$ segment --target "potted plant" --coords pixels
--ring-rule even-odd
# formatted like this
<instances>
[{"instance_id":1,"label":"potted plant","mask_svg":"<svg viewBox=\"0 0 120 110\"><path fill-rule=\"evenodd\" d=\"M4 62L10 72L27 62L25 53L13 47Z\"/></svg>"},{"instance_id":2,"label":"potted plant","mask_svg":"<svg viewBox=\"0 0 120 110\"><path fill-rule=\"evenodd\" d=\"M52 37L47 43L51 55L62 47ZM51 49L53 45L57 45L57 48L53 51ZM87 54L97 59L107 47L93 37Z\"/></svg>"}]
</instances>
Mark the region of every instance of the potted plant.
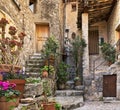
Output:
<instances>
[{"instance_id":1,"label":"potted plant","mask_svg":"<svg viewBox=\"0 0 120 110\"><path fill-rule=\"evenodd\" d=\"M44 67L40 69L40 73L44 79L44 77L54 78L55 76L55 71L54 66L51 65L47 66L49 65L45 65Z\"/></svg>"},{"instance_id":2,"label":"potted plant","mask_svg":"<svg viewBox=\"0 0 120 110\"><path fill-rule=\"evenodd\" d=\"M68 74L67 69L69 66L63 62L61 62L58 64L57 73L57 79L58 77L57 81L58 89L65 89L65 85L68 79Z\"/></svg>"},{"instance_id":3,"label":"potted plant","mask_svg":"<svg viewBox=\"0 0 120 110\"><path fill-rule=\"evenodd\" d=\"M55 102L49 102L48 97L48 96L52 95L52 91L51 90L49 81L46 79L44 79L43 82L43 94L44 98L42 103L41 104L42 109L45 110L55 110Z\"/></svg>"},{"instance_id":4,"label":"potted plant","mask_svg":"<svg viewBox=\"0 0 120 110\"><path fill-rule=\"evenodd\" d=\"M78 75L81 79L81 85L82 83L83 78L81 77L83 77L82 72L83 72L82 69L83 71L82 66L83 65L82 62L83 57L84 49L86 46L85 40L79 36L76 37L70 41L71 45L71 49L72 57L74 62L75 68L75 76L78 77Z\"/></svg>"},{"instance_id":5,"label":"potted plant","mask_svg":"<svg viewBox=\"0 0 120 110\"><path fill-rule=\"evenodd\" d=\"M7 19L3 18L1 18L0 21L0 26L1 30L0 35L1 33L0 42L0 52L1 50L0 55L1 55L0 62L0 71L1 73L5 73L8 74L8 77L6 77L6 80L10 79L8 80L11 82L13 82L17 84L16 89L18 88L18 84L21 80L20 79L23 79L21 78L22 74L19 74L21 69L22 69L21 62L20 64L21 60L20 53L22 51L24 42L25 33L22 32L18 33L17 34L17 30L16 27L12 26L7 27L8 22ZM25 84L25 80L22 80L22 82L23 86ZM14 81L11 81L13 80L14 78ZM21 87L19 88L24 88L22 87ZM20 91L22 92L21 89ZM10 80L11 78L12 80ZM19 78L19 81L18 80ZM15 82L16 81L18 82Z\"/></svg>"},{"instance_id":6,"label":"potted plant","mask_svg":"<svg viewBox=\"0 0 120 110\"><path fill-rule=\"evenodd\" d=\"M16 84L8 82L9 81L0 81L0 110L11 110L9 109L17 106L18 106L19 102L19 98L20 92L17 90L12 89L16 86Z\"/></svg>"},{"instance_id":7,"label":"potted plant","mask_svg":"<svg viewBox=\"0 0 120 110\"><path fill-rule=\"evenodd\" d=\"M79 76L76 76L74 79L74 85L77 86L81 85L81 80Z\"/></svg>"},{"instance_id":8,"label":"potted plant","mask_svg":"<svg viewBox=\"0 0 120 110\"><path fill-rule=\"evenodd\" d=\"M1 72L0 75L1 73L3 77L3 81L9 81L11 83L15 83L16 85L17 86L13 88L16 90L19 90L21 93L20 98L24 97L23 96L24 88L26 82L25 78L27 77L25 73L23 71L19 71L15 73L5 72Z\"/></svg>"},{"instance_id":9,"label":"potted plant","mask_svg":"<svg viewBox=\"0 0 120 110\"><path fill-rule=\"evenodd\" d=\"M103 56L105 59L106 60L107 60L109 65L115 62L116 51L114 47L109 43L105 43L101 44L101 49Z\"/></svg>"},{"instance_id":10,"label":"potted plant","mask_svg":"<svg viewBox=\"0 0 120 110\"><path fill-rule=\"evenodd\" d=\"M0 64L0 71L3 72L13 72L15 73L21 69L20 58L20 53L22 50L24 42L25 33L21 32L22 33L17 33L17 31L16 27L12 26L7 27L7 24L10 23L6 20L8 19L2 18L0 20L0 26L1 30L0 35L1 33L0 42L0 52L1 50L0 55L1 55Z\"/></svg>"},{"instance_id":11,"label":"potted plant","mask_svg":"<svg viewBox=\"0 0 120 110\"><path fill-rule=\"evenodd\" d=\"M56 64L57 52L57 51L59 47L58 40L53 36L49 36L51 37L48 37L46 41L44 46L43 47L42 51L41 51L43 59L45 60L45 65L47 65L49 69L49 65L55 65ZM49 75L49 70L48 73Z\"/></svg>"}]
</instances>

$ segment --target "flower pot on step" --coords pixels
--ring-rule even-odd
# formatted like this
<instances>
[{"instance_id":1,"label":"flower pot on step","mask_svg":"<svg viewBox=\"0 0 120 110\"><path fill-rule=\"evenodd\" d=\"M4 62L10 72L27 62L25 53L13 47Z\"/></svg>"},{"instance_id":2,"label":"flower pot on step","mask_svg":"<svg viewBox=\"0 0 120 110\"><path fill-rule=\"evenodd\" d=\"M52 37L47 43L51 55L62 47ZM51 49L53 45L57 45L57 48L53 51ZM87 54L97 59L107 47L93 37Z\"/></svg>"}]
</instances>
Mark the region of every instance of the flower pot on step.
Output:
<instances>
[{"instance_id":1,"label":"flower pot on step","mask_svg":"<svg viewBox=\"0 0 120 110\"><path fill-rule=\"evenodd\" d=\"M42 103L43 110L55 110L55 103Z\"/></svg>"},{"instance_id":2,"label":"flower pot on step","mask_svg":"<svg viewBox=\"0 0 120 110\"><path fill-rule=\"evenodd\" d=\"M0 110L12 110L9 108L16 107L19 105L19 97L11 97L11 100L9 101L7 101L6 97L1 97L0 100Z\"/></svg>"},{"instance_id":3,"label":"flower pot on step","mask_svg":"<svg viewBox=\"0 0 120 110\"><path fill-rule=\"evenodd\" d=\"M9 79L8 81L11 83L15 83L16 85L17 86L13 89L18 90L21 92L20 98L22 98L23 97L24 89L26 81L23 79Z\"/></svg>"}]
</instances>

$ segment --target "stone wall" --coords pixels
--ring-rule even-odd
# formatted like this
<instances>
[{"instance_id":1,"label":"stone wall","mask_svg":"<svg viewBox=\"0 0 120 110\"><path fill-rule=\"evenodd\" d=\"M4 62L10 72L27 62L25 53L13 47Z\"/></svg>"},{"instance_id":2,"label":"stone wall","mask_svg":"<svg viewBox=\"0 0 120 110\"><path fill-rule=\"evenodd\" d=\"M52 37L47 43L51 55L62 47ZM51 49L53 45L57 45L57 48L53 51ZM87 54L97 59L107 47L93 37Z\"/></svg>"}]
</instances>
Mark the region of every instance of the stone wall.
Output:
<instances>
[{"instance_id":1,"label":"stone wall","mask_svg":"<svg viewBox=\"0 0 120 110\"><path fill-rule=\"evenodd\" d=\"M108 21L108 33L109 41L114 44L116 41L116 36L117 38L116 34L116 30L117 28L120 24L120 1L118 0L112 12Z\"/></svg>"},{"instance_id":2,"label":"stone wall","mask_svg":"<svg viewBox=\"0 0 120 110\"><path fill-rule=\"evenodd\" d=\"M49 23L50 29L50 35L54 35L55 36L59 39L62 32L61 29L61 24L60 26L61 20L60 21L61 10L59 10L61 5L61 1L55 0L49 0L51 1L47 0L41 0L43 1L39 2L39 6L37 10L36 14L34 14L34 22L39 23Z\"/></svg>"},{"instance_id":3,"label":"stone wall","mask_svg":"<svg viewBox=\"0 0 120 110\"><path fill-rule=\"evenodd\" d=\"M33 46L34 30L34 25L33 27L34 22L33 19L29 19L32 18L33 18L33 14L31 13L29 8L26 8L26 6L25 1L24 1L20 3L19 1L19 5L21 6L17 7L19 6L15 4L12 0L8 2L9 1L1 0L0 4L0 8L4 13L8 14L13 21L18 31L19 32L23 31L27 34L26 35L24 42L24 48L22 53L21 54L21 59L23 59L21 63L24 65L24 60L27 59L28 55L32 53L33 51ZM31 36L31 40L30 38Z\"/></svg>"},{"instance_id":4,"label":"stone wall","mask_svg":"<svg viewBox=\"0 0 120 110\"><path fill-rule=\"evenodd\" d=\"M0 9L9 15L14 22L16 27L17 27L18 31L23 31L25 32L27 36L25 38L24 43L24 47L23 51L21 55L21 59L23 59L22 63L24 66L24 62L28 57L28 55L34 53L32 52L36 52L36 45L35 28L35 24L38 23L49 23L50 29L50 35L55 35L60 42L60 37L61 37L63 33L62 32L62 27L61 25L62 19L60 19L60 16L62 16L62 11L60 10L62 1L57 0L44 0L40 1L38 0L36 6L36 13L32 12L30 8L29 7L29 0L17 0L17 3L13 2L14 0L9 1L9 2L5 0L1 0L0 5Z\"/></svg>"},{"instance_id":5,"label":"stone wall","mask_svg":"<svg viewBox=\"0 0 120 110\"><path fill-rule=\"evenodd\" d=\"M66 6L66 27L65 25L66 29L69 29L69 33L68 36L71 40L71 36L73 32L77 34L77 18L78 10L78 6L77 2L70 2L72 3L67 3ZM72 9L72 4L76 4L76 9L74 12Z\"/></svg>"}]
</instances>

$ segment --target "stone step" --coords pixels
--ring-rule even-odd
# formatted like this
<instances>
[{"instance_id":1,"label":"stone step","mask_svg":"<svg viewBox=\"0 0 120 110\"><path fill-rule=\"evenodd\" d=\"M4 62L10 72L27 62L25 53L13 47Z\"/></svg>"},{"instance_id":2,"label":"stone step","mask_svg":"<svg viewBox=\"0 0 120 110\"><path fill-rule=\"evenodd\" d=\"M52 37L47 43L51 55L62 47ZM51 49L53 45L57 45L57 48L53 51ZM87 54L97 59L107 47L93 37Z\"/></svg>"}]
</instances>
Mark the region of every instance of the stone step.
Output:
<instances>
[{"instance_id":1,"label":"stone step","mask_svg":"<svg viewBox=\"0 0 120 110\"><path fill-rule=\"evenodd\" d=\"M34 68L30 67L32 68L26 67L25 71L26 73L29 72L27 73L32 72L40 72L40 68Z\"/></svg>"},{"instance_id":2,"label":"stone step","mask_svg":"<svg viewBox=\"0 0 120 110\"><path fill-rule=\"evenodd\" d=\"M41 59L42 58L41 55L30 55L29 58L32 59Z\"/></svg>"},{"instance_id":3,"label":"stone step","mask_svg":"<svg viewBox=\"0 0 120 110\"><path fill-rule=\"evenodd\" d=\"M40 72L26 72L26 74L30 77L40 77Z\"/></svg>"},{"instance_id":4,"label":"stone step","mask_svg":"<svg viewBox=\"0 0 120 110\"><path fill-rule=\"evenodd\" d=\"M37 65L33 64L29 64L25 66L27 67L25 68L29 68L27 69L32 68L39 68L39 69L43 66L39 64Z\"/></svg>"},{"instance_id":5,"label":"stone step","mask_svg":"<svg viewBox=\"0 0 120 110\"><path fill-rule=\"evenodd\" d=\"M55 97L56 101L57 102L61 104L62 106L62 110L72 110L76 108L80 107L84 105L83 96L70 96L66 97L68 96L64 97L57 97L59 96Z\"/></svg>"},{"instance_id":6,"label":"stone step","mask_svg":"<svg viewBox=\"0 0 120 110\"><path fill-rule=\"evenodd\" d=\"M33 63L31 64L41 63L39 64L43 63L43 60L34 59L30 59L26 61L26 64L31 63L29 64Z\"/></svg>"},{"instance_id":7,"label":"stone step","mask_svg":"<svg viewBox=\"0 0 120 110\"><path fill-rule=\"evenodd\" d=\"M40 95L38 96L42 95L43 92L42 83L28 83L30 84L25 84L25 90L23 95L25 98L28 97L32 97L35 96L33 97Z\"/></svg>"},{"instance_id":8,"label":"stone step","mask_svg":"<svg viewBox=\"0 0 120 110\"><path fill-rule=\"evenodd\" d=\"M56 96L83 96L83 91L81 90L57 90L56 92Z\"/></svg>"}]
</instances>

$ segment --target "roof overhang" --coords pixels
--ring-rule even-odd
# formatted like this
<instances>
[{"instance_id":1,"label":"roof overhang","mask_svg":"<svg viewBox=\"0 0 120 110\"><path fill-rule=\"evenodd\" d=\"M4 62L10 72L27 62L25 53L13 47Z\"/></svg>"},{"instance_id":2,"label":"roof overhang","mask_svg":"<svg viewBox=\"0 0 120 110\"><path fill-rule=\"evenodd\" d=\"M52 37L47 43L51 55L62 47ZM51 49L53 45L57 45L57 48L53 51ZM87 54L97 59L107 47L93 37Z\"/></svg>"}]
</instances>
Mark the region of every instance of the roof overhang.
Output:
<instances>
[{"instance_id":1,"label":"roof overhang","mask_svg":"<svg viewBox=\"0 0 120 110\"><path fill-rule=\"evenodd\" d=\"M97 22L99 22L105 20L107 21L108 20L111 13L117 1L118 0L78 0L78 28L82 27L81 26L81 15L83 12L87 12L89 15L89 24L93 24Z\"/></svg>"}]
</instances>

